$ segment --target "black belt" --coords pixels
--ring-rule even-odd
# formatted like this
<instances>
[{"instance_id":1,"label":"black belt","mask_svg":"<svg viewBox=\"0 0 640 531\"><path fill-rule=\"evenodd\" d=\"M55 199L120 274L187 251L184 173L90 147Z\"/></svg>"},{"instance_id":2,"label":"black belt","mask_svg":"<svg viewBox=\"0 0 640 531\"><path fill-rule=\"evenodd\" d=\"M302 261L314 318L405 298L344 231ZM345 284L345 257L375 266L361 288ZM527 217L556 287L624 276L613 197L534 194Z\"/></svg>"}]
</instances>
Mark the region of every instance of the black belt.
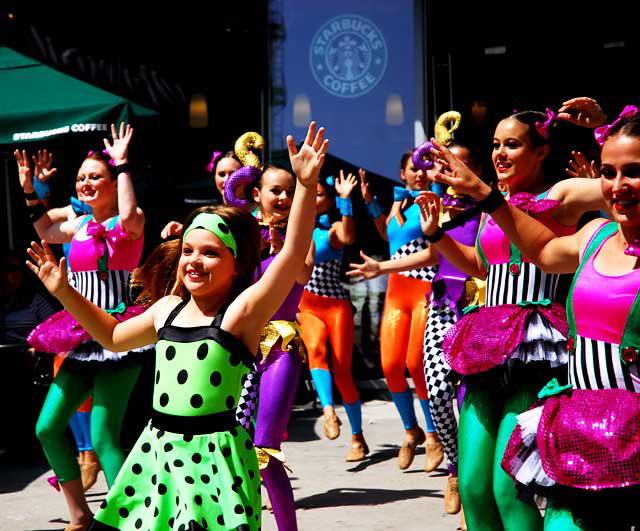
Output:
<instances>
[{"instance_id":1,"label":"black belt","mask_svg":"<svg viewBox=\"0 0 640 531\"><path fill-rule=\"evenodd\" d=\"M229 410L213 414L197 416L181 416L168 414L153 410L151 416L151 425L156 429L182 434L197 435L217 432L226 431L239 425L235 414L235 410Z\"/></svg>"}]
</instances>

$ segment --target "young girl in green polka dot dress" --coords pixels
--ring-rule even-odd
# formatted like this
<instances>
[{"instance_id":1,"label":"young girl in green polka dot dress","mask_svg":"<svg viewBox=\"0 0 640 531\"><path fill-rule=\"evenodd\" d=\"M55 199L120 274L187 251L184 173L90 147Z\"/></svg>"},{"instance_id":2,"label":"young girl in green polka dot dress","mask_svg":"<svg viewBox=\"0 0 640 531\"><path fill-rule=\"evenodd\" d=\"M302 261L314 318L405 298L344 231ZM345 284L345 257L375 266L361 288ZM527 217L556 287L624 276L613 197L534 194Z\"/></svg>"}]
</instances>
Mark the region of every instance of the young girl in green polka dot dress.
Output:
<instances>
[{"instance_id":1,"label":"young girl in green polka dot dress","mask_svg":"<svg viewBox=\"0 0 640 531\"><path fill-rule=\"evenodd\" d=\"M155 381L152 418L122 468L90 528L94 530L158 530L193 531L217 529L259 530L261 522L260 478L253 443L235 418L235 410L245 376L257 351L262 328L284 300L306 258L314 223L317 178L328 146L323 130L311 125L299 151L290 135L287 139L291 163L298 178L285 245L264 275L252 285L252 276L259 263L259 229L254 217L242 210L231 207L204 207L191 214L185 223L173 293L155 302L145 313L120 324L67 285L64 263L57 264L49 246L33 243L29 253L34 263L29 265L47 287L98 342L111 351L126 351L157 341Z\"/></svg>"}]
</instances>

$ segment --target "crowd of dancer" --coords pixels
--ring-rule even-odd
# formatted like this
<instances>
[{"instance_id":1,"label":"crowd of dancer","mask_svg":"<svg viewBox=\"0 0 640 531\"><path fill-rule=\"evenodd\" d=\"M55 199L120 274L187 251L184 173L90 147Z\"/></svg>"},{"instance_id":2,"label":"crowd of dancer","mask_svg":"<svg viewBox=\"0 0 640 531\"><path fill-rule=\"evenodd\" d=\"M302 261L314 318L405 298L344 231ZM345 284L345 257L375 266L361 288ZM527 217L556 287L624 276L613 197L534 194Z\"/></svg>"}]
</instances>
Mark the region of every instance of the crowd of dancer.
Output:
<instances>
[{"instance_id":1,"label":"crowd of dancer","mask_svg":"<svg viewBox=\"0 0 640 531\"><path fill-rule=\"evenodd\" d=\"M640 376L640 309L640 110L629 106L608 126L602 108L591 98L574 98L557 112L516 112L496 124L491 155L496 179L485 178L477 149L452 140L460 115L446 112L436 125L435 139L403 154L390 213L386 215L364 173L330 176L322 169L329 142L313 122L299 147L287 136L291 168L263 164L251 150L263 145L259 135L247 132L226 155L215 151L209 166L221 204L198 208L183 222L170 221L162 231L163 242L140 268L145 218L137 203L129 169L128 148L134 132L129 126L114 127L103 152L90 152L78 170L75 196L66 208L50 209L34 185L55 172L50 154L40 153L31 161L25 151L15 153L30 218L42 242L30 245L28 265L65 309L35 328L28 339L35 348L63 358L38 420L37 433L70 510L68 531L160 529L260 529L263 484L280 530L297 530L294 498L282 448L302 366L307 361L323 412L325 437L336 440L342 423L335 411L334 384L339 391L352 433L346 461L362 461L371 451L363 433L362 404L352 373L354 315L341 275L344 248L355 243L356 223L372 223L389 246L389 260L378 261L364 254L346 275L366 279L390 275L379 338L382 370L406 434L398 453L398 468L410 468L419 445L426 444L425 472L435 471L446 456L449 474L443 499L446 513L465 511L461 526L470 530L555 530L629 529L640 522L633 502L640 493ZM548 178L543 171L558 120L593 129L601 149L599 165L578 154L567 172L574 178ZM126 459L118 441L122 419L144 355L156 348L152 417ZM82 478L76 454L64 437L67 424L90 394L93 400L89 433L79 455L93 478ZM98 512L92 515L83 493L96 476L85 455L94 450L110 489ZM359 188L370 220L355 219L350 195ZM48 244L71 242L67 259L57 260ZM425 419L425 430L418 423L408 372ZM574 274L567 295L561 295L568 274ZM135 301L129 288L133 281L140 289Z\"/></svg>"}]
</instances>

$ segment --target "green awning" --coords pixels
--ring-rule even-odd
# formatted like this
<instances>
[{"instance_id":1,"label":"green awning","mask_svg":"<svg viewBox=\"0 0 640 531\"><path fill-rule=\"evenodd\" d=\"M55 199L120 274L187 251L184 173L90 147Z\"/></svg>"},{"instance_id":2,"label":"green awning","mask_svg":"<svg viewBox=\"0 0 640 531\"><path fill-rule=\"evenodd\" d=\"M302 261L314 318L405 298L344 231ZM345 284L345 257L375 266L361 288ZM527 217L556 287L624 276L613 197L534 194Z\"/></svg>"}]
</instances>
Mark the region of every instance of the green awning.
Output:
<instances>
[{"instance_id":1,"label":"green awning","mask_svg":"<svg viewBox=\"0 0 640 531\"><path fill-rule=\"evenodd\" d=\"M0 47L0 144L37 141L61 135L75 135L93 132L108 132L111 123L127 122L134 123L134 117L146 117L156 115L155 111L133 103L123 98L62 73L37 61L5 47Z\"/></svg>"}]
</instances>

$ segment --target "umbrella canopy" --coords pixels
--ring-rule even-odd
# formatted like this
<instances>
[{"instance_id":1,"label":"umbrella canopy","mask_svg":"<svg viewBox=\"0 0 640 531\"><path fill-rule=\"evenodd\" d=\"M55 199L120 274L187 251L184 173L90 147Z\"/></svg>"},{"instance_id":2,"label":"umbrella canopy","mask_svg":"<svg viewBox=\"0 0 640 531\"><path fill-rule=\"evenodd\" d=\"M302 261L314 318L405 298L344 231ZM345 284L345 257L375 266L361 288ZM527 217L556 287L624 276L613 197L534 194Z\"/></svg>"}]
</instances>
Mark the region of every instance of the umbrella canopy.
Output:
<instances>
[{"instance_id":1,"label":"umbrella canopy","mask_svg":"<svg viewBox=\"0 0 640 531\"><path fill-rule=\"evenodd\" d=\"M133 103L126 99L69 76L6 47L0 47L0 144L40 141L52 137L104 131L106 133L111 123L130 122L133 115L141 118L156 115L155 111Z\"/></svg>"}]
</instances>

